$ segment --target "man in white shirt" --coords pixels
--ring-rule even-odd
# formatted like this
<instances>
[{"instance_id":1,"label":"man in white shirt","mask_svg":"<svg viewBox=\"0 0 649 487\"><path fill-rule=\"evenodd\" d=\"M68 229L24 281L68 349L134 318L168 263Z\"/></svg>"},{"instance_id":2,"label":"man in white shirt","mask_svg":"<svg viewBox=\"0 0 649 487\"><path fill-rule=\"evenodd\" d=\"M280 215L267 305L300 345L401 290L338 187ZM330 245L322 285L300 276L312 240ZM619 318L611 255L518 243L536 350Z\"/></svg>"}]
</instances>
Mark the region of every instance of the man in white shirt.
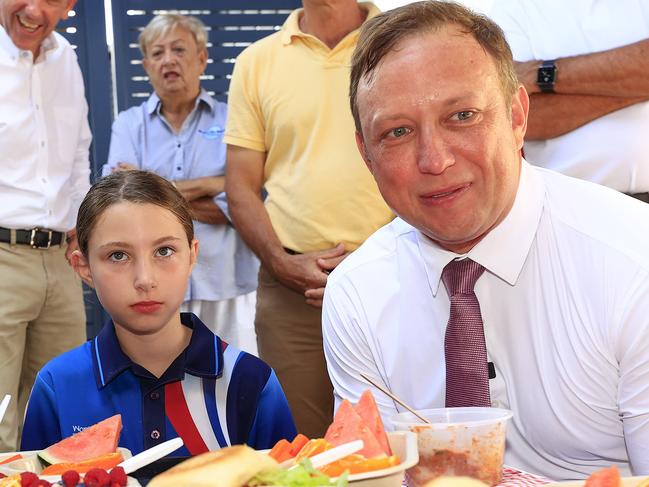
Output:
<instances>
[{"instance_id":1,"label":"man in white shirt","mask_svg":"<svg viewBox=\"0 0 649 487\"><path fill-rule=\"evenodd\" d=\"M0 156L0 350L0 397L9 392L13 397L5 417L0 424L0 451L16 450L26 402L36 374L44 363L85 340L85 315L80 282L65 259L76 248L75 223L78 207L89 186L89 148L91 137L87 121L87 109L82 78L74 50L64 38L53 31L59 20L65 19L76 0L0 0Z\"/></svg>"},{"instance_id":2,"label":"man in white shirt","mask_svg":"<svg viewBox=\"0 0 649 487\"><path fill-rule=\"evenodd\" d=\"M645 0L583 0L572 2L560 0L496 0L488 14L504 31L516 62L516 70L530 97L530 110L525 146L526 157L535 164L610 187L649 203L649 139L646 135L649 123L649 3Z\"/></svg>"},{"instance_id":3,"label":"man in white shirt","mask_svg":"<svg viewBox=\"0 0 649 487\"><path fill-rule=\"evenodd\" d=\"M498 26L458 5L442 2L418 2L380 15L363 29L352 62L350 99L356 123L358 146L385 199L399 217L373 235L330 274L326 289L323 312L324 348L337 402L344 398L356 401L363 390L372 387L359 376L363 372L418 409L456 405L456 394L472 394L478 382L487 405L512 409L514 417L508 427L507 464L555 479L583 478L598 468L615 464L625 473L649 474L649 255L649 207L613 190L529 165L520 154L526 127L528 97L524 87L517 82L510 51ZM479 267L474 288L458 292L477 300L477 306L458 306L454 285L456 268L468 264ZM401 408L378 390L372 389L386 425ZM451 333L463 321L481 326L457 337ZM457 367L455 354L472 351Z\"/></svg>"}]
</instances>

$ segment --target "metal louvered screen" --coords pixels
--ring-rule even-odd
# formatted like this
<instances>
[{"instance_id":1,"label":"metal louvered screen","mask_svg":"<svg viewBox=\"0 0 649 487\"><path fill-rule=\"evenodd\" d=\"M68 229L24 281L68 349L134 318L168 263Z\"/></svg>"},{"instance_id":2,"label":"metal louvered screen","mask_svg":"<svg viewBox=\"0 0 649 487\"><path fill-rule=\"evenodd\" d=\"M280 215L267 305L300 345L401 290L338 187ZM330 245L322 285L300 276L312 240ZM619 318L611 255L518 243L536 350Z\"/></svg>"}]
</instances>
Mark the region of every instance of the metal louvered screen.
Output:
<instances>
[{"instance_id":1,"label":"metal louvered screen","mask_svg":"<svg viewBox=\"0 0 649 487\"><path fill-rule=\"evenodd\" d=\"M99 168L106 162L110 135L110 128L112 121L112 86L109 50L106 41L105 16L103 2L96 0L79 0L75 6L68 19L60 22L57 27L57 31L65 37L72 45L76 51L84 81L86 96L89 107L89 121L93 136L93 140L90 157L93 180Z\"/></svg>"},{"instance_id":2,"label":"metal louvered screen","mask_svg":"<svg viewBox=\"0 0 649 487\"><path fill-rule=\"evenodd\" d=\"M96 0L79 0L68 19L59 23L56 30L72 44L76 51L84 81L85 91L89 109L88 119L93 136L90 154L91 177L93 181L98 177L101 166L106 162L112 121L112 87L109 51L106 41L105 15L103 2ZM100 304L94 291L84 285L84 301L86 312L86 330L88 338L93 338L100 330L107 317Z\"/></svg>"},{"instance_id":3,"label":"metal louvered screen","mask_svg":"<svg viewBox=\"0 0 649 487\"><path fill-rule=\"evenodd\" d=\"M153 92L143 69L137 39L142 28L157 14L172 11L196 16L204 22L209 32L208 52L210 58L201 85L220 101L227 101L227 92L235 58L246 46L278 30L292 10L301 6L300 0L112 0L115 41L117 90L118 106L120 111L143 102Z\"/></svg>"}]
</instances>

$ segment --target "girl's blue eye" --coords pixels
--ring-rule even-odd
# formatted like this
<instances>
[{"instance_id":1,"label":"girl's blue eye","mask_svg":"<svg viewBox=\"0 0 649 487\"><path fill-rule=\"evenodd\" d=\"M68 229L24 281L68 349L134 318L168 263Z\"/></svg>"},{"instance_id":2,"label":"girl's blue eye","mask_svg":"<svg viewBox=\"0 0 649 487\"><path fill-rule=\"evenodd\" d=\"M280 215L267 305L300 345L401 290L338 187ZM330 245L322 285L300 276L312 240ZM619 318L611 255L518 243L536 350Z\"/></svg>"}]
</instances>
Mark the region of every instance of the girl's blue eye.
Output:
<instances>
[{"instance_id":1,"label":"girl's blue eye","mask_svg":"<svg viewBox=\"0 0 649 487\"><path fill-rule=\"evenodd\" d=\"M120 251L116 251L112 253L111 253L109 257L111 261L119 262L123 261L126 259L126 255L124 252Z\"/></svg>"},{"instance_id":2,"label":"girl's blue eye","mask_svg":"<svg viewBox=\"0 0 649 487\"><path fill-rule=\"evenodd\" d=\"M163 257L167 257L172 256L175 251L170 247L162 247L156 251L156 255Z\"/></svg>"}]
</instances>

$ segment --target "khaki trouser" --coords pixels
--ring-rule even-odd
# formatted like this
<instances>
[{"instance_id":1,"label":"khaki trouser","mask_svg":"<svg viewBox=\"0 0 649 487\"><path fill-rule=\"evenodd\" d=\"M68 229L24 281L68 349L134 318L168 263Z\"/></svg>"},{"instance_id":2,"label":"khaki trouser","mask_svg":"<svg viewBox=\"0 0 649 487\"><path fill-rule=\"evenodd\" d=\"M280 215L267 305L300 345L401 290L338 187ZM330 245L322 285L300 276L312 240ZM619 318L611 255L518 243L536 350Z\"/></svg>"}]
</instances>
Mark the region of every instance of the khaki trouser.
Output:
<instances>
[{"instance_id":1,"label":"khaki trouser","mask_svg":"<svg viewBox=\"0 0 649 487\"><path fill-rule=\"evenodd\" d=\"M257 306L255 323L260 357L274 368L286 395L296 423L298 431L312 438L322 437L332 420L333 412L333 389L327 372L322 340L321 309L308 305L302 295L283 286L262 266L259 273L259 285L257 293Z\"/></svg>"},{"instance_id":2,"label":"khaki trouser","mask_svg":"<svg viewBox=\"0 0 649 487\"><path fill-rule=\"evenodd\" d=\"M7 392L13 396L0 428L0 451L12 451L17 449L26 403L37 372L46 362L85 341L85 313L80 280L65 260L65 246L56 246L46 250L33 249L26 245L12 245L0 242L0 400Z\"/></svg>"}]
</instances>

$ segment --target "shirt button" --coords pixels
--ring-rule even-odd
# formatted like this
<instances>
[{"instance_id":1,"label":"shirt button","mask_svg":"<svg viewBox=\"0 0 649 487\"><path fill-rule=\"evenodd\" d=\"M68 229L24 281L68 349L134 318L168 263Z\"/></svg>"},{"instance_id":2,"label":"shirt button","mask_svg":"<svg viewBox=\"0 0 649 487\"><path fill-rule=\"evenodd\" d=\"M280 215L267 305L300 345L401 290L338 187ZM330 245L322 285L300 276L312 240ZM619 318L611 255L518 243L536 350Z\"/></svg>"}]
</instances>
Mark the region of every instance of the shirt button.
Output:
<instances>
[{"instance_id":1,"label":"shirt button","mask_svg":"<svg viewBox=\"0 0 649 487\"><path fill-rule=\"evenodd\" d=\"M176 167L177 171L181 171L183 169L179 166Z\"/></svg>"},{"instance_id":2,"label":"shirt button","mask_svg":"<svg viewBox=\"0 0 649 487\"><path fill-rule=\"evenodd\" d=\"M151 438L155 440L159 439L160 437L160 432L157 430L153 430L150 435Z\"/></svg>"},{"instance_id":3,"label":"shirt button","mask_svg":"<svg viewBox=\"0 0 649 487\"><path fill-rule=\"evenodd\" d=\"M155 400L159 399L160 396L158 392L152 392L150 395L150 399Z\"/></svg>"},{"instance_id":4,"label":"shirt button","mask_svg":"<svg viewBox=\"0 0 649 487\"><path fill-rule=\"evenodd\" d=\"M179 149L181 147L181 143L178 143L177 146Z\"/></svg>"},{"instance_id":5,"label":"shirt button","mask_svg":"<svg viewBox=\"0 0 649 487\"><path fill-rule=\"evenodd\" d=\"M44 147L45 146L45 142L43 141L41 141L41 147Z\"/></svg>"}]
</instances>

